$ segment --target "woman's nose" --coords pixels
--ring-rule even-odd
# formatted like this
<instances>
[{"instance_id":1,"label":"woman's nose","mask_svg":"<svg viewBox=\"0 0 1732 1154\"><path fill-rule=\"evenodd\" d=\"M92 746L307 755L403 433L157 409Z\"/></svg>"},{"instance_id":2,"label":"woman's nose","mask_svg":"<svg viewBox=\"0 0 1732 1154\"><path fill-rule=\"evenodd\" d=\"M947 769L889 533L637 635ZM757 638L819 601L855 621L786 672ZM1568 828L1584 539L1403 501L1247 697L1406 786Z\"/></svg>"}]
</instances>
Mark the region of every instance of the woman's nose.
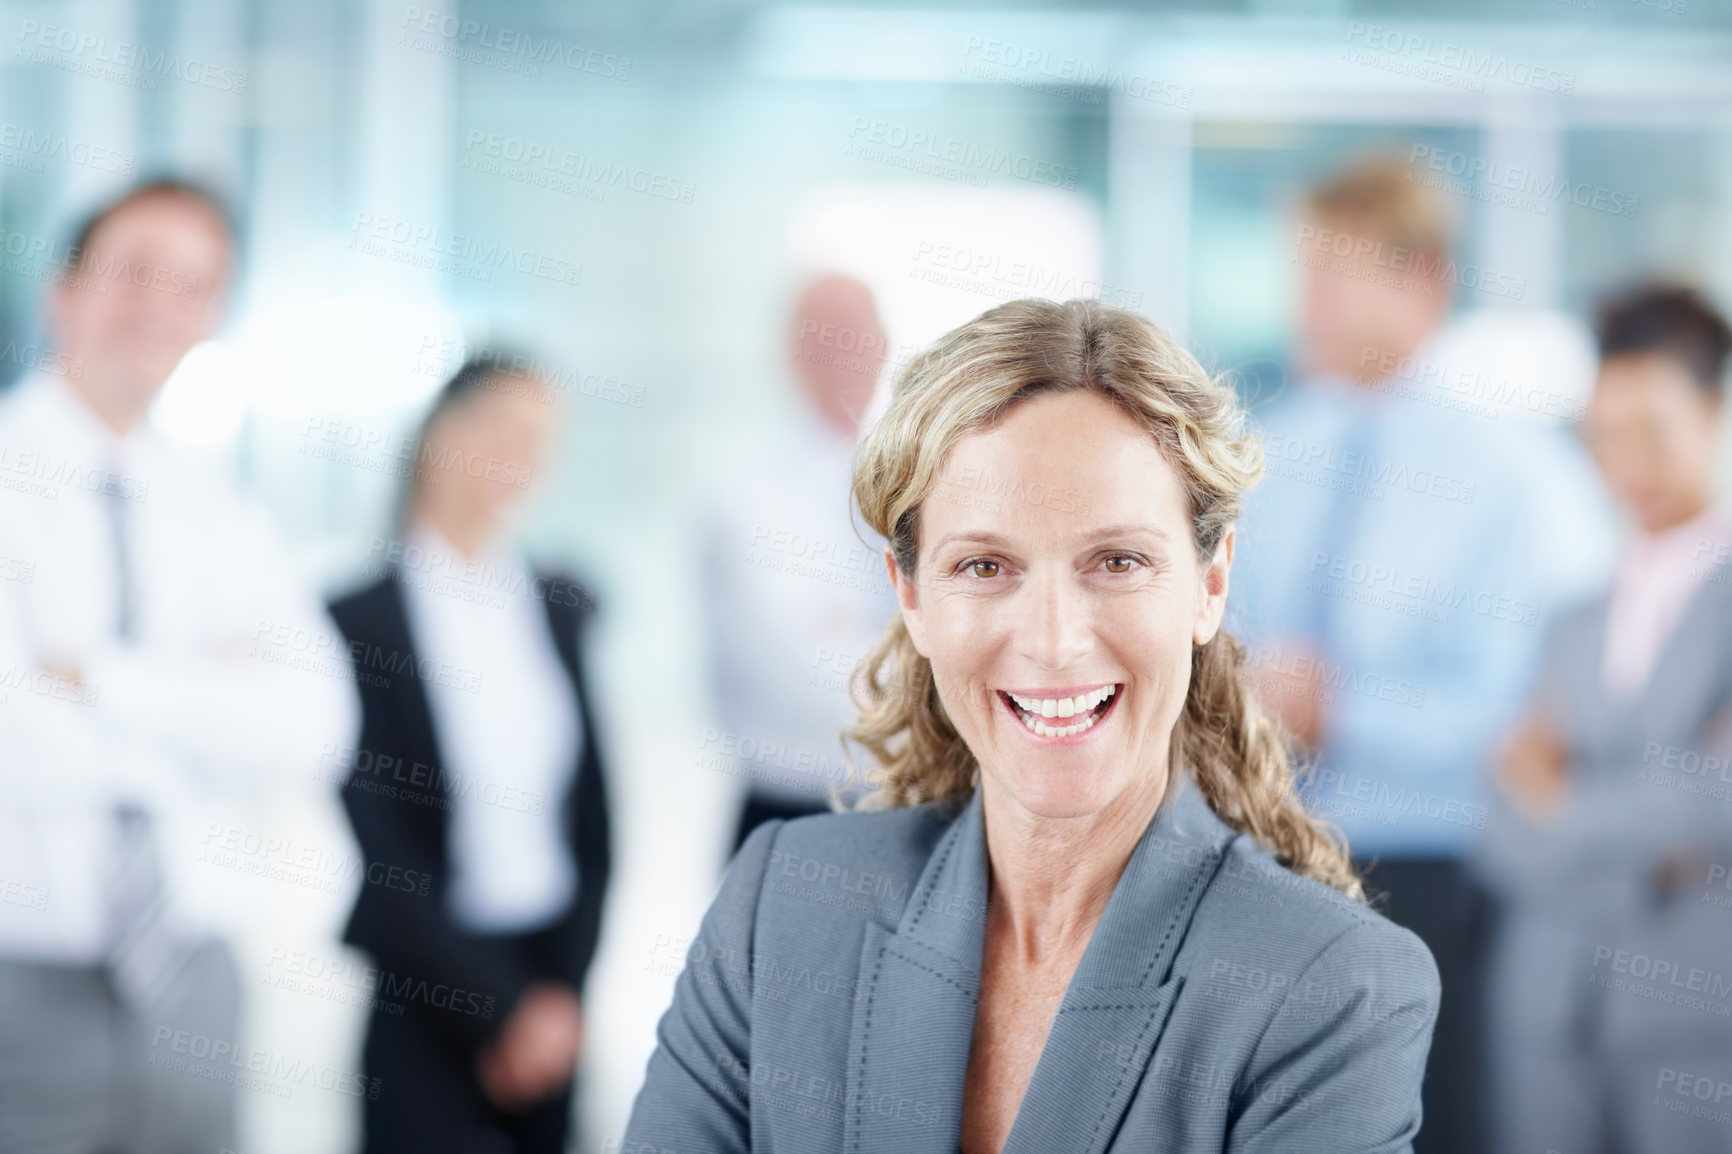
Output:
<instances>
[{"instance_id":1,"label":"woman's nose","mask_svg":"<svg viewBox=\"0 0 1732 1154\"><path fill-rule=\"evenodd\" d=\"M1018 632L1022 656L1044 668L1055 670L1066 668L1089 653L1093 649L1092 607L1085 592L1067 574L1032 577L1025 587L1026 601L1019 608Z\"/></svg>"}]
</instances>

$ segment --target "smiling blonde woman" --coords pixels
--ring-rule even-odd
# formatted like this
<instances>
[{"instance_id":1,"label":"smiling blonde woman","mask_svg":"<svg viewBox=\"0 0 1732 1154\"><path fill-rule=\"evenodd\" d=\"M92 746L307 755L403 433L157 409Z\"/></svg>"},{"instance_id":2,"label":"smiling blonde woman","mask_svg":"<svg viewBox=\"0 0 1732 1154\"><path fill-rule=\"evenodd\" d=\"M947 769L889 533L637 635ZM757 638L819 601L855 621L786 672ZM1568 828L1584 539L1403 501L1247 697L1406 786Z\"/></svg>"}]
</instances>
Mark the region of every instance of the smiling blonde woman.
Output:
<instances>
[{"instance_id":1,"label":"smiling blonde woman","mask_svg":"<svg viewBox=\"0 0 1732 1154\"><path fill-rule=\"evenodd\" d=\"M739 850L689 950L621 1150L1047 1154L1054 1151L1407 1152L1420 1124L1419 1087L1440 998L1435 965L1419 940L1367 908L1340 842L1294 800L1285 745L1244 684L1242 648L1223 630L1239 495L1259 477L1262 456L1232 393L1145 318L1089 301L1007 303L954 330L909 365L856 463L854 492L866 521L890 543L884 559L901 607L854 683L862 717L848 734L875 757L877 793L863 809L764 825Z\"/></svg>"}]
</instances>

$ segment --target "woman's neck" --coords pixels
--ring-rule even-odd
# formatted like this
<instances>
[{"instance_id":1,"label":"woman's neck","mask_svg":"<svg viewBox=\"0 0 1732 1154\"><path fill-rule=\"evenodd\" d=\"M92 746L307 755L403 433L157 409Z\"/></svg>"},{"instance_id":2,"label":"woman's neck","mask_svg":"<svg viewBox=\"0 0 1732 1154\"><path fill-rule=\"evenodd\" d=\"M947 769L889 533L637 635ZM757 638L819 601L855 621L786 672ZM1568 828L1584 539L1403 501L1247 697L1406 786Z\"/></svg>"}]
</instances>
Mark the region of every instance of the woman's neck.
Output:
<instances>
[{"instance_id":1,"label":"woman's neck","mask_svg":"<svg viewBox=\"0 0 1732 1154\"><path fill-rule=\"evenodd\" d=\"M1130 858L1165 795L1167 773L1164 768L1152 772L1096 814L1077 818L1045 818L1030 813L982 775L983 809L990 862L989 927L1009 937L1020 960L1035 965L1052 958L1080 954L1088 942Z\"/></svg>"},{"instance_id":2,"label":"woman's neck","mask_svg":"<svg viewBox=\"0 0 1732 1154\"><path fill-rule=\"evenodd\" d=\"M477 518L456 516L450 511L434 505L416 509L415 519L428 526L442 537L459 552L465 561L472 561L482 556L494 544L495 536L492 526Z\"/></svg>"}]
</instances>

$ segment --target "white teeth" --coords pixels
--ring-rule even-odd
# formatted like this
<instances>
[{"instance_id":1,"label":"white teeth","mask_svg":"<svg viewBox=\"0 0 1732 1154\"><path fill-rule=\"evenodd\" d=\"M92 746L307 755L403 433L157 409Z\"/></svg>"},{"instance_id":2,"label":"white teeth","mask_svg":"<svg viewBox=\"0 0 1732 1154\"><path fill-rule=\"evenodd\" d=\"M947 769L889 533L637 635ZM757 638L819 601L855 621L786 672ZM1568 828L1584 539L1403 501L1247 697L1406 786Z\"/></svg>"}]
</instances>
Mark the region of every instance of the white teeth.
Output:
<instances>
[{"instance_id":1,"label":"white teeth","mask_svg":"<svg viewBox=\"0 0 1732 1154\"><path fill-rule=\"evenodd\" d=\"M1031 718L1025 719L1025 724L1039 736L1056 737L1066 737L1086 731L1094 725L1097 719L1093 716L1089 716L1079 723L1070 726L1060 727L1052 727L1039 720Z\"/></svg>"},{"instance_id":2,"label":"white teeth","mask_svg":"<svg viewBox=\"0 0 1732 1154\"><path fill-rule=\"evenodd\" d=\"M1092 727L1098 719L1091 711L1116 691L1116 685L1108 685L1089 693L1072 698L1042 699L1006 694L1027 713L1018 715L1030 730L1040 736L1063 737L1083 732ZM1068 717L1086 714L1082 721L1068 726L1058 727L1046 725L1043 718Z\"/></svg>"},{"instance_id":3,"label":"white teeth","mask_svg":"<svg viewBox=\"0 0 1732 1154\"><path fill-rule=\"evenodd\" d=\"M1066 718L1090 711L1115 692L1117 686L1109 685L1086 694L1070 698L1042 699L1013 694L1008 694L1018 705L1032 714L1048 718Z\"/></svg>"}]
</instances>

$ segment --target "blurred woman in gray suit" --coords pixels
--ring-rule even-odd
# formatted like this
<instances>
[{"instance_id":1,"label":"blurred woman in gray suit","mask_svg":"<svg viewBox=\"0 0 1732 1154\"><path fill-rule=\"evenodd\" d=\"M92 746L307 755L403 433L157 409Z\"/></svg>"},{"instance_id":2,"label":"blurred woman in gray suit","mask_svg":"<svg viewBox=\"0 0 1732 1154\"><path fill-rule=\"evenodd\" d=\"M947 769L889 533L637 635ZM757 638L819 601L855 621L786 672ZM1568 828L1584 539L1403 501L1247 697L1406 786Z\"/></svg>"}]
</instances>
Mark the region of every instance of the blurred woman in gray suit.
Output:
<instances>
[{"instance_id":1,"label":"blurred woman in gray suit","mask_svg":"<svg viewBox=\"0 0 1732 1154\"><path fill-rule=\"evenodd\" d=\"M1240 493L1259 476L1262 455L1232 392L1145 318L1090 301L1007 303L954 330L910 364L856 461L853 490L866 522L889 543L884 560L900 606L859 673L855 737L880 767L876 810L769 820L746 838L690 947L621 1148L628 1151L951 1154L1407 1152L1420 1123L1419 1087L1440 998L1435 964L1418 938L1366 907L1342 844L1295 802L1284 743L1243 681L1244 650L1222 629Z\"/></svg>"},{"instance_id":2,"label":"blurred woman in gray suit","mask_svg":"<svg viewBox=\"0 0 1732 1154\"><path fill-rule=\"evenodd\" d=\"M1732 340L1727 324L1698 294L1652 286L1608 303L1599 316L1600 372L1583 430L1610 492L1634 522L1611 588L1595 601L1561 617L1549 635L1530 717L1503 757L1499 781L1505 800L1490 826L1479 864L1502 903L1490 993L1491 1077L1498 1151L1528 1154L1685 1154L1732 1149L1732 735L1732 510L1715 492L1723 375Z\"/></svg>"}]
</instances>

